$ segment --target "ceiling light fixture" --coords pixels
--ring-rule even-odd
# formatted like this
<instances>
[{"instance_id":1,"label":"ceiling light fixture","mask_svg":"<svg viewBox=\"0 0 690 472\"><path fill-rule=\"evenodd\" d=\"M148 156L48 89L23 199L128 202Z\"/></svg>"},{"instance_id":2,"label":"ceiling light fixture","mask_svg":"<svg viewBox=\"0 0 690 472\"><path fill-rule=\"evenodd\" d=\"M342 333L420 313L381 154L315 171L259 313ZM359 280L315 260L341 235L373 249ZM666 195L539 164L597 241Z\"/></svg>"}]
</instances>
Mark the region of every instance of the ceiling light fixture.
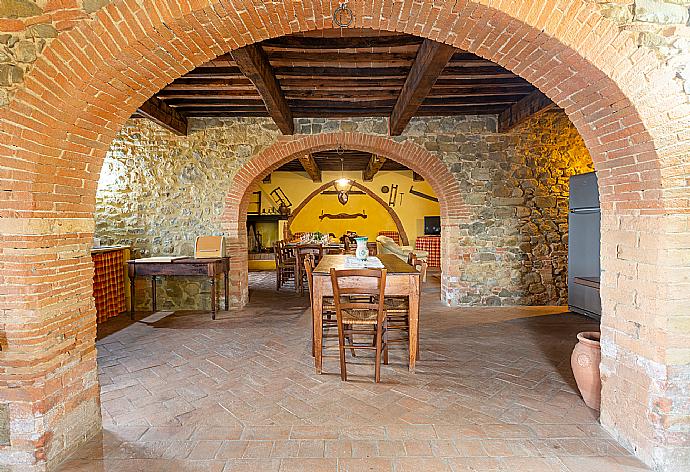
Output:
<instances>
[{"instance_id":1,"label":"ceiling light fixture","mask_svg":"<svg viewBox=\"0 0 690 472\"><path fill-rule=\"evenodd\" d=\"M350 180L345 177L344 174L344 158L342 157L340 158L341 164L341 177L336 181L336 185L339 191L340 190L342 194L347 188L350 184Z\"/></svg>"}]
</instances>

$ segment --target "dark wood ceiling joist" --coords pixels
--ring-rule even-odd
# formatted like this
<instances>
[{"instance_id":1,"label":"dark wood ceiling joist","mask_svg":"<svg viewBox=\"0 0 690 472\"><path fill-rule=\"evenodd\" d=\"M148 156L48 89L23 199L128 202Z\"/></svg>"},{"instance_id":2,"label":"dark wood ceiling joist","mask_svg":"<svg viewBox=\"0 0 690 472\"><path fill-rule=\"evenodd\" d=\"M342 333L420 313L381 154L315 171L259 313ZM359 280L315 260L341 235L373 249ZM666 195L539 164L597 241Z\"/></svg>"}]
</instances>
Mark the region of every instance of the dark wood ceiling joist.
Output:
<instances>
[{"instance_id":1,"label":"dark wood ceiling joist","mask_svg":"<svg viewBox=\"0 0 690 472\"><path fill-rule=\"evenodd\" d=\"M294 133L294 122L292 114L268 59L259 45L253 44L233 51L233 56L238 66L256 87L262 97L266 108L276 124L283 134L289 135Z\"/></svg>"},{"instance_id":2,"label":"dark wood ceiling joist","mask_svg":"<svg viewBox=\"0 0 690 472\"><path fill-rule=\"evenodd\" d=\"M313 182L318 183L322 181L321 170L315 160L311 154L306 154L297 158L303 168L307 173Z\"/></svg>"},{"instance_id":3,"label":"dark wood ceiling joist","mask_svg":"<svg viewBox=\"0 0 690 472\"><path fill-rule=\"evenodd\" d=\"M400 135L423 102L446 65L455 52L455 48L445 44L425 39L421 45L401 92L390 116L389 131L391 135Z\"/></svg>"},{"instance_id":4,"label":"dark wood ceiling joist","mask_svg":"<svg viewBox=\"0 0 690 472\"><path fill-rule=\"evenodd\" d=\"M155 97L151 97L138 108L136 112L138 116L144 117L149 119L175 134L183 136L187 135L187 131L188 127L187 118L161 100Z\"/></svg>"},{"instance_id":5,"label":"dark wood ceiling joist","mask_svg":"<svg viewBox=\"0 0 690 472\"><path fill-rule=\"evenodd\" d=\"M417 58L422 57L424 40L401 33L351 28L340 30L318 30L265 41L256 45L258 55L263 57L264 69L273 70L275 89L280 91L284 100L271 100L272 95L261 92L244 74L239 62L229 52L202 65L158 92L156 96L185 117L213 117L274 116L276 108L269 110L265 97L278 104L286 104L293 117L338 118L352 116L391 116ZM415 114L419 116L443 116L469 114L498 114L536 89L532 85L494 63L465 51L455 51L426 95L421 98Z\"/></svg>"},{"instance_id":6,"label":"dark wood ceiling joist","mask_svg":"<svg viewBox=\"0 0 690 472\"><path fill-rule=\"evenodd\" d=\"M315 37L292 35L266 40L262 44L268 47L291 49L320 49L335 50L380 47L394 47L412 45L420 45L423 41L421 37L397 34L397 35L375 36L349 37Z\"/></svg>"},{"instance_id":7,"label":"dark wood ceiling joist","mask_svg":"<svg viewBox=\"0 0 690 472\"><path fill-rule=\"evenodd\" d=\"M536 90L513 104L498 115L497 126L499 132L506 132L530 118L557 106L539 90Z\"/></svg>"},{"instance_id":8,"label":"dark wood ceiling joist","mask_svg":"<svg viewBox=\"0 0 690 472\"><path fill-rule=\"evenodd\" d=\"M363 180L368 182L373 180L374 176L378 173L386 162L386 158L382 156L372 155L366 168L363 172L362 176Z\"/></svg>"}]
</instances>

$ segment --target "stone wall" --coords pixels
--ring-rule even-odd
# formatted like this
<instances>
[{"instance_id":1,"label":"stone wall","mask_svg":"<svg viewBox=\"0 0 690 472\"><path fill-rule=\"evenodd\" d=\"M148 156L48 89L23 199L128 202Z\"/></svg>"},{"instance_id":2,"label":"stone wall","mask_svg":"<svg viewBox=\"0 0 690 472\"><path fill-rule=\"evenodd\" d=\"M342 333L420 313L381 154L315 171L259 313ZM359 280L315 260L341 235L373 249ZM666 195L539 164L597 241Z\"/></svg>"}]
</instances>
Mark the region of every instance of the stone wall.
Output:
<instances>
[{"instance_id":1,"label":"stone wall","mask_svg":"<svg viewBox=\"0 0 690 472\"><path fill-rule=\"evenodd\" d=\"M652 49L670 65L676 72L678 80L682 81L686 93L690 94L690 0L587 0L597 4L603 15L618 24L621 28L631 33L639 47Z\"/></svg>"},{"instance_id":2,"label":"stone wall","mask_svg":"<svg viewBox=\"0 0 690 472\"><path fill-rule=\"evenodd\" d=\"M438 156L459 181L465 192L463 198L471 212L470 222L459 229L471 260L463 274L463 284L468 290L459 303L468 305L563 304L567 303L567 176L591 169L591 160L577 132L563 113L546 113L507 134L497 134L495 116L414 119L400 140L410 140ZM236 171L251 157L276 141L278 133L270 119L192 120L189 137L175 136L144 120L130 120L113 144L104 165L97 195L96 234L103 244L133 244L137 256L180 254L192 254L196 234L222 234L220 221L225 195ZM171 278L159 284L159 306L164 309L208 308L208 284L204 280ZM346 131L386 136L388 123L382 117L339 120L303 119L297 120L296 133L313 134ZM148 284L142 280L138 286L138 308L144 309L149 306Z\"/></svg>"}]
</instances>

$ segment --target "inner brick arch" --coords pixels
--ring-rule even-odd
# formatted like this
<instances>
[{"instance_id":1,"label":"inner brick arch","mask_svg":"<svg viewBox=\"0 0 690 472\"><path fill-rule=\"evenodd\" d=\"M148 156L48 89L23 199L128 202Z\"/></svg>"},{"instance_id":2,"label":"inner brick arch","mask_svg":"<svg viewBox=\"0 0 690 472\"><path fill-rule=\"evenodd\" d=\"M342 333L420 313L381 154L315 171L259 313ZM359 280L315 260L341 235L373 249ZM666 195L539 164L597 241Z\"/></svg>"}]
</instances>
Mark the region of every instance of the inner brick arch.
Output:
<instances>
[{"instance_id":1,"label":"inner brick arch","mask_svg":"<svg viewBox=\"0 0 690 472\"><path fill-rule=\"evenodd\" d=\"M92 238L96 183L103 158L113 137L137 106L170 81L209 59L245 44L294 32L331 27L330 14L319 0L296 2L242 2L238 10L226 2L161 0L144 3L115 0L91 17L77 21L50 43L9 105L0 112L0 160L3 189L0 198L2 245L11 251L0 254L6 288L1 297L8 307L2 358L8 374L21 373L10 407L10 416L37 426L29 432L19 428L10 431L11 448L0 455L28 454L44 464L45 458L54 461L100 427L95 370L95 317L91 291L91 264L88 252ZM683 275L689 267L678 251L687 250L678 234L687 234L689 203L687 196L688 104L673 74L652 52L637 47L629 35L601 17L595 7L585 0L549 0L542 2L444 0L425 2L382 0L378 2L355 2L355 26L405 32L442 41L499 63L529 81L564 108L584 138L598 172L602 199L602 243L604 322L602 329L604 386L602 420L609 430L650 463L674 462L673 449L663 447L678 439L668 427L688 414L671 396L690 368L680 352L686 339L681 328L669 328L676 304L689 301ZM31 375L25 375L25 365L32 365ZM45 336L46 326L52 326L51 337Z\"/></svg>"},{"instance_id":2,"label":"inner brick arch","mask_svg":"<svg viewBox=\"0 0 690 472\"><path fill-rule=\"evenodd\" d=\"M265 176L287 162L307 153L343 148L367 152L386 157L404 165L425 178L439 199L442 230L441 253L442 285L441 298L450 304L460 289L458 285L463 268L457 259L451 260L450 256L461 252L458 230L459 226L468 217L468 211L461 198L461 190L458 182L443 162L421 147L408 141L401 142L389 137L361 133L337 132L312 135L303 135L290 138L285 137L253 158L243 166L234 178L227 196L223 220L223 228L228 240L226 246L231 259L232 301L244 305L248 300L246 219L251 193Z\"/></svg>"},{"instance_id":3,"label":"inner brick arch","mask_svg":"<svg viewBox=\"0 0 690 472\"><path fill-rule=\"evenodd\" d=\"M351 186L361 191L374 200L387 211L394 223L399 234L402 245L409 245L409 240L401 220L393 208L389 206L386 202L373 191L355 180L350 181ZM335 185L338 180L332 180L322 185L309 194L291 213L286 225L286 231L291 235L290 227L297 215L299 215L306 205L323 191Z\"/></svg>"}]
</instances>

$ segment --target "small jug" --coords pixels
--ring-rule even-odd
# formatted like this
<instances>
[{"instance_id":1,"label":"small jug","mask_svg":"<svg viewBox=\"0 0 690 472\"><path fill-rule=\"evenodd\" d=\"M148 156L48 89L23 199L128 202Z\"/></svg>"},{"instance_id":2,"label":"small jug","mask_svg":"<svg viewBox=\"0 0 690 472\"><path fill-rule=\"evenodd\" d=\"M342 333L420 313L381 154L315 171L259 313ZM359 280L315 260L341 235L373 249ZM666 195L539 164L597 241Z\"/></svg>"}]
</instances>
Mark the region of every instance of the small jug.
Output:
<instances>
[{"instance_id":1,"label":"small jug","mask_svg":"<svg viewBox=\"0 0 690 472\"><path fill-rule=\"evenodd\" d=\"M367 260L368 255L369 253L367 245L368 239L367 237L357 237L353 239L355 239L356 243L356 258L360 260Z\"/></svg>"}]
</instances>

